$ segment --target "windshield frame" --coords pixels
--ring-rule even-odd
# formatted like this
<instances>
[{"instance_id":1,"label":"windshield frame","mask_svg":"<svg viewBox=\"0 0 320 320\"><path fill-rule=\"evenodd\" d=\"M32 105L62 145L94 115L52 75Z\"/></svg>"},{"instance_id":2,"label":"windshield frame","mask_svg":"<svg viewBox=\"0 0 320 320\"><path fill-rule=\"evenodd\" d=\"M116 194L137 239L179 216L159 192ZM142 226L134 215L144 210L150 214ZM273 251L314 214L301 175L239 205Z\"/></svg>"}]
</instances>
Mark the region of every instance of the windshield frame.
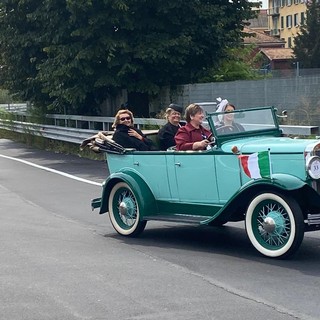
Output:
<instances>
[{"instance_id":1,"label":"windshield frame","mask_svg":"<svg viewBox=\"0 0 320 320\"><path fill-rule=\"evenodd\" d=\"M282 132L280 128L276 113L277 109L271 105L266 107L259 107L235 110L230 112L214 112L206 114L206 119L210 127L210 129L213 133L216 139L216 145L219 147L223 142L242 137L263 136L273 136L277 137L281 136ZM263 123L256 123L262 126L257 129L248 130L241 132L222 133L217 130L217 122L218 116L222 116L226 114L238 114L240 119L245 117L245 113L259 113L260 110L262 115L267 114L270 122L266 125L272 126L263 128ZM239 123L245 126L254 125L250 123ZM269 109L271 114L266 113Z\"/></svg>"}]
</instances>

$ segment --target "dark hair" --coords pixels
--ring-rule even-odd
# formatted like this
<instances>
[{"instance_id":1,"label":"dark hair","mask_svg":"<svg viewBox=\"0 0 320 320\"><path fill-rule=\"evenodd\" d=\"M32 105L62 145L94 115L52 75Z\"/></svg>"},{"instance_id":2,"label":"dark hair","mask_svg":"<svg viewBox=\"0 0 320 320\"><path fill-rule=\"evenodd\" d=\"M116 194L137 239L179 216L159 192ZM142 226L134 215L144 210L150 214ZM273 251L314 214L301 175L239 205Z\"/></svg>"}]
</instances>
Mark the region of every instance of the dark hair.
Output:
<instances>
[{"instance_id":1,"label":"dark hair","mask_svg":"<svg viewBox=\"0 0 320 320\"><path fill-rule=\"evenodd\" d=\"M225 106L224 110L229 106L233 108L235 111L236 108L233 104L229 103Z\"/></svg>"}]
</instances>

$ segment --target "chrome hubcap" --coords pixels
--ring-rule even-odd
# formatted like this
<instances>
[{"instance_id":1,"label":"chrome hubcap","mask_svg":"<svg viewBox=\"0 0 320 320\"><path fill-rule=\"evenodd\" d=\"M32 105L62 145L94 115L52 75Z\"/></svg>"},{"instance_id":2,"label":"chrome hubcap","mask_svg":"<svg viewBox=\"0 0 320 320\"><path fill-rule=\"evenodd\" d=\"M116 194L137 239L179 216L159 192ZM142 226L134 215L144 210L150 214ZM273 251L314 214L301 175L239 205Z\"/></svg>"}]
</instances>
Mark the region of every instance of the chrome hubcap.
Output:
<instances>
[{"instance_id":1,"label":"chrome hubcap","mask_svg":"<svg viewBox=\"0 0 320 320\"><path fill-rule=\"evenodd\" d=\"M267 233L273 233L275 230L275 223L274 219L270 217L266 217L263 222L262 225L262 226Z\"/></svg>"},{"instance_id":2,"label":"chrome hubcap","mask_svg":"<svg viewBox=\"0 0 320 320\"><path fill-rule=\"evenodd\" d=\"M263 233L274 234L280 235L281 234L285 231L286 227L286 221L282 214L278 211L276 210L274 211L270 211L263 219L261 226Z\"/></svg>"},{"instance_id":3,"label":"chrome hubcap","mask_svg":"<svg viewBox=\"0 0 320 320\"><path fill-rule=\"evenodd\" d=\"M128 211L126 203L122 201L119 206L119 211L121 215L127 215L127 211Z\"/></svg>"}]
</instances>

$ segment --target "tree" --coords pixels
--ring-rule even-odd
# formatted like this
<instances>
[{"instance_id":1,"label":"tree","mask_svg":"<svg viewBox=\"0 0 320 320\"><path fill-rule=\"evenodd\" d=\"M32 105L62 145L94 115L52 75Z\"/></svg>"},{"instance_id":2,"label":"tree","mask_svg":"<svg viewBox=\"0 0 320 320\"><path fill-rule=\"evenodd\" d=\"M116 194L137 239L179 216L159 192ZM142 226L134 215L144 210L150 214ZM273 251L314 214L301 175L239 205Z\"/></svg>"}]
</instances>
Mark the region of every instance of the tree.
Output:
<instances>
[{"instance_id":1,"label":"tree","mask_svg":"<svg viewBox=\"0 0 320 320\"><path fill-rule=\"evenodd\" d=\"M305 23L301 27L299 34L295 38L295 46L293 50L295 56L295 60L299 62L302 67L307 68L320 68L320 32L319 34L320 26L320 1L317 0L307 1L306 19Z\"/></svg>"},{"instance_id":2,"label":"tree","mask_svg":"<svg viewBox=\"0 0 320 320\"><path fill-rule=\"evenodd\" d=\"M256 14L250 9L256 5L246 0L227 1L223 0L198 0L194 1L174 0L151 1L142 0L45 0L40 6L38 0L7 0L0 3L0 46L3 69L3 82L8 89L35 103L49 103L56 108L61 107L75 108L78 113L95 113L87 107L98 106L106 97L114 95L121 89L126 89L131 92L157 93L162 86L195 82L220 61L225 56L225 49L235 47L240 43L245 19L246 21Z\"/></svg>"},{"instance_id":3,"label":"tree","mask_svg":"<svg viewBox=\"0 0 320 320\"><path fill-rule=\"evenodd\" d=\"M1 71L0 75L1 85L9 89L11 93L15 94L20 98L24 100L30 100L34 97L41 101L41 83L36 81L37 70L36 69L36 62L45 59L46 55L41 52L42 45L39 36L41 31L41 27L28 19L28 15L35 10L37 3L25 5L16 1L2 1L0 4L0 61Z\"/></svg>"},{"instance_id":4,"label":"tree","mask_svg":"<svg viewBox=\"0 0 320 320\"><path fill-rule=\"evenodd\" d=\"M251 45L249 46L240 46L236 48L230 48L227 53L227 56L220 60L219 65L212 68L212 70L206 74L203 78L200 79L200 82L219 82L224 81L247 80L260 79L262 76L256 71L260 68L263 57L262 57L261 53L257 53L257 49L255 45Z\"/></svg>"}]
</instances>

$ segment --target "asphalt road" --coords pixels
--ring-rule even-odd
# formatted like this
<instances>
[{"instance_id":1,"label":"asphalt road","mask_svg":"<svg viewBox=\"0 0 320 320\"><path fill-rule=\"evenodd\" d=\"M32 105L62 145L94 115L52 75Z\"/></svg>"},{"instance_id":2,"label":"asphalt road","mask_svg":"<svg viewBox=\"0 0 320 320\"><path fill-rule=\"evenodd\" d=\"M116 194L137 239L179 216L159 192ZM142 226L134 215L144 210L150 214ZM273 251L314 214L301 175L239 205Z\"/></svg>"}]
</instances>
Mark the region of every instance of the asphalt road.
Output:
<instances>
[{"instance_id":1,"label":"asphalt road","mask_svg":"<svg viewBox=\"0 0 320 320\"><path fill-rule=\"evenodd\" d=\"M112 228L107 215L101 215L90 210L90 200L101 195L101 183L108 173L104 162L95 161L37 150L6 140L0 139L0 306L0 320L92 319L169 320L254 319L319 319L320 267L320 232L307 233L299 252L290 260L273 260L260 256L250 244L242 224L229 224L221 228L214 228L155 222L149 223L140 238L132 239L119 236Z\"/></svg>"}]
</instances>

